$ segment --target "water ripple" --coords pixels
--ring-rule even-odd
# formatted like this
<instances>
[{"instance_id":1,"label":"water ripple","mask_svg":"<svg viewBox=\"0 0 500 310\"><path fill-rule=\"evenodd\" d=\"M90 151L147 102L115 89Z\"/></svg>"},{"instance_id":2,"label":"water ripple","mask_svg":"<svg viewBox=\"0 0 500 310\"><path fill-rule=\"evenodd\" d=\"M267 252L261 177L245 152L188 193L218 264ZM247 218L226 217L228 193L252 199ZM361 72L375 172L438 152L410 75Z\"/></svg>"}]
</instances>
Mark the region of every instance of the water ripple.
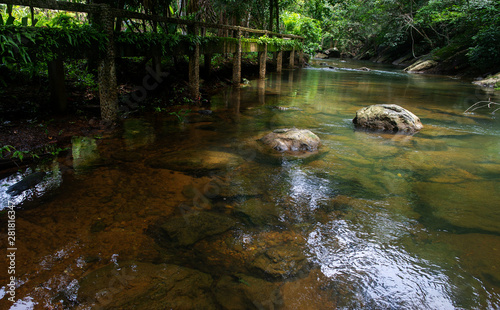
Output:
<instances>
[{"instance_id":1,"label":"water ripple","mask_svg":"<svg viewBox=\"0 0 500 310\"><path fill-rule=\"evenodd\" d=\"M454 309L453 302L447 291L449 280L447 276L440 271L440 267L409 254L400 248L392 246L390 242L380 242L376 234L359 231L361 227L356 227L344 220L337 220L324 224L320 224L309 234L308 243L312 252L323 273L339 285L349 287L354 296L349 299L342 298L345 308L357 307L394 308L421 309Z\"/></svg>"}]
</instances>

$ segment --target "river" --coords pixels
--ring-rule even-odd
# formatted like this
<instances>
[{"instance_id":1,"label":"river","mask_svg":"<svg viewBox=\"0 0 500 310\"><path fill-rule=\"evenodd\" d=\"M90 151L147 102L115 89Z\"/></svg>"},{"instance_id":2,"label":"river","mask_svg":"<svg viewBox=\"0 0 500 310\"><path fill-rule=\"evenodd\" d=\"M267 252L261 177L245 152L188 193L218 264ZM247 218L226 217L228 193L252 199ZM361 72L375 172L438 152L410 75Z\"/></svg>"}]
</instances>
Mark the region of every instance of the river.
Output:
<instances>
[{"instance_id":1,"label":"river","mask_svg":"<svg viewBox=\"0 0 500 310\"><path fill-rule=\"evenodd\" d=\"M0 309L419 309L500 309L500 120L488 106L464 115L466 108L481 100L500 101L500 97L462 80L449 77L408 74L395 67L362 62L329 60L325 66L313 61L312 67L270 75L266 80L251 81L240 88L229 88L211 99L212 114L166 115L125 119L123 128L113 133L89 137L74 137L70 154L36 168L50 173L40 185L12 198L5 190L34 170L21 171L0 181L2 248L7 249L8 205L15 207L15 304L9 301L8 257L1 255ZM413 136L373 133L355 130L351 121L359 108L380 103L398 104L420 117L425 128ZM318 155L311 158L268 157L258 152L258 139L274 129L292 127L310 129L323 141ZM356 70L361 67L370 67L370 71Z\"/></svg>"}]
</instances>

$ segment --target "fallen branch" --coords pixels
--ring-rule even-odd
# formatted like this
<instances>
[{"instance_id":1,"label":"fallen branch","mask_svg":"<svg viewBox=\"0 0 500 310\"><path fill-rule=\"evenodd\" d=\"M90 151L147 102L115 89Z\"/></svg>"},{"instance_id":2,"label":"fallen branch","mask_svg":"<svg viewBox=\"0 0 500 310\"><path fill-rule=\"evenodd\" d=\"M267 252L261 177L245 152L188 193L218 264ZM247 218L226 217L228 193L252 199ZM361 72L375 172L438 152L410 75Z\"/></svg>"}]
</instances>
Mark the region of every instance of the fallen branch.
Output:
<instances>
[{"instance_id":1,"label":"fallen branch","mask_svg":"<svg viewBox=\"0 0 500 310\"><path fill-rule=\"evenodd\" d=\"M500 103L492 102L490 97L488 101L481 101L477 102L467 109L464 113L471 113L471 112L484 107L492 108L492 104L493 105L499 106L499 107L494 110L491 114L495 114L496 111L500 110L500 104Z\"/></svg>"}]
</instances>

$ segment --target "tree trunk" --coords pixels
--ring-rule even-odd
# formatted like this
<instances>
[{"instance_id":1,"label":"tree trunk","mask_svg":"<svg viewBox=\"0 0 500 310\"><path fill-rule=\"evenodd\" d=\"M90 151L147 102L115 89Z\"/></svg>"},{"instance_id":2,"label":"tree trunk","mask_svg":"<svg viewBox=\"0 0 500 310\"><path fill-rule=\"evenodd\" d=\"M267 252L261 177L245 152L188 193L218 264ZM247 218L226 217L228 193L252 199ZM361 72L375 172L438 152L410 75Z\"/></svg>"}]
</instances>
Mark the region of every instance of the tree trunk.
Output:
<instances>
[{"instance_id":1,"label":"tree trunk","mask_svg":"<svg viewBox=\"0 0 500 310\"><path fill-rule=\"evenodd\" d=\"M269 8L270 12L269 25L269 31L273 32L273 24L274 16L273 12L274 8L274 1L272 0L270 0Z\"/></svg>"}]
</instances>

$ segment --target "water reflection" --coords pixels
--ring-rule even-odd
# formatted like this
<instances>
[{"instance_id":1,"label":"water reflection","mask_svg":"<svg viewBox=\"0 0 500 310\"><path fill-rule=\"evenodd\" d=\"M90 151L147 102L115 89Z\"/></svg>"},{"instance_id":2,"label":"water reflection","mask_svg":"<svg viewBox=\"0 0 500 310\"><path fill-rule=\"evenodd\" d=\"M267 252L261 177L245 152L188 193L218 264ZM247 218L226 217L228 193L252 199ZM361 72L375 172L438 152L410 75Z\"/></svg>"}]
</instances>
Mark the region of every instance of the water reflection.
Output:
<instances>
[{"instance_id":1,"label":"water reflection","mask_svg":"<svg viewBox=\"0 0 500 310\"><path fill-rule=\"evenodd\" d=\"M76 173L79 174L85 173L87 171L93 166L100 157L97 145L97 139L88 137L80 137L76 136L72 138L72 147L73 167Z\"/></svg>"},{"instance_id":2,"label":"water reflection","mask_svg":"<svg viewBox=\"0 0 500 310\"><path fill-rule=\"evenodd\" d=\"M144 120L136 119L125 119L123 125L124 127L123 138L125 142L127 151L133 151L146 146L153 144L156 137L152 124Z\"/></svg>"}]
</instances>

